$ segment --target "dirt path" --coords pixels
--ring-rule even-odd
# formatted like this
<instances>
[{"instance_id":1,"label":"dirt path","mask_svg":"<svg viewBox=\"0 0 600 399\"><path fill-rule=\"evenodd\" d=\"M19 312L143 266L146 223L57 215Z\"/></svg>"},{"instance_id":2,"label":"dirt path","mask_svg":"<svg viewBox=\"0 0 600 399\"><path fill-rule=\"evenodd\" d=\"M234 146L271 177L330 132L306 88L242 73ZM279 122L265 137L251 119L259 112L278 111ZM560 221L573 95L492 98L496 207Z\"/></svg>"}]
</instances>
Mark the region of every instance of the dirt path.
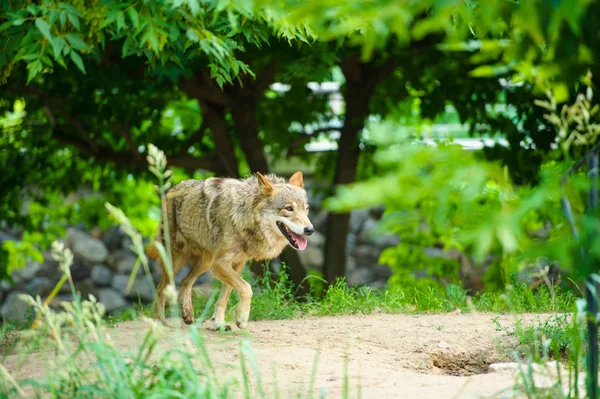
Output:
<instances>
[{"instance_id":1,"label":"dirt path","mask_svg":"<svg viewBox=\"0 0 600 399\"><path fill-rule=\"evenodd\" d=\"M351 397L356 397L359 385L362 398L448 398L495 397L504 396L515 381L513 374L486 373L488 364L507 360L510 356L501 346L514 345L514 339L497 330L492 319L496 318L504 326L514 324L512 316L499 316L491 314L402 315L376 314L365 316L326 317L289 320L251 322L247 333L236 330L227 334L205 331L209 353L220 372L239 377L239 343L244 336L249 339L261 369L261 377L269 398L275 386L272 370L276 370L277 387L284 397L307 389L317 350L319 357L315 387L331 398L339 398L342 392L345 356L348 356ZM124 322L110 332L119 349L131 349L139 340L145 325L137 322ZM17 378L42 376L44 360L40 354L33 354L24 367L16 368L16 356L10 355L4 365ZM165 350L177 344L174 335L160 342L160 349ZM542 315L520 315L521 319L529 320L546 317Z\"/></svg>"}]
</instances>

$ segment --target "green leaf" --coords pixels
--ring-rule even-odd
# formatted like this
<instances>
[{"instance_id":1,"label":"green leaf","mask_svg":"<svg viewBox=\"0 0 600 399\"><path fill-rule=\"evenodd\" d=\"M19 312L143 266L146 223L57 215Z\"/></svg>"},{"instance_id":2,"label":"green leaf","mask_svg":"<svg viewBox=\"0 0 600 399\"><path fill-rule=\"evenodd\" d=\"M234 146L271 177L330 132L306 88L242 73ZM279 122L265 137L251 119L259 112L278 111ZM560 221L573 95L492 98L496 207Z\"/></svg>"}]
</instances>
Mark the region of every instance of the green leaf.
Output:
<instances>
[{"instance_id":1,"label":"green leaf","mask_svg":"<svg viewBox=\"0 0 600 399\"><path fill-rule=\"evenodd\" d=\"M73 48L77 50L83 50L92 51L92 49L82 40L81 39L79 34L71 33L69 33L65 35L65 36Z\"/></svg>"},{"instance_id":2,"label":"green leaf","mask_svg":"<svg viewBox=\"0 0 600 399\"><path fill-rule=\"evenodd\" d=\"M52 42L52 37L50 32L51 28L51 26L43 19L38 18L35 20L35 24L38 29L48 41Z\"/></svg>"},{"instance_id":3,"label":"green leaf","mask_svg":"<svg viewBox=\"0 0 600 399\"><path fill-rule=\"evenodd\" d=\"M32 62L27 65L28 70L29 70L28 74L27 83L29 83L36 75L42 71L43 67L41 60L37 60Z\"/></svg>"},{"instance_id":4,"label":"green leaf","mask_svg":"<svg viewBox=\"0 0 600 399\"><path fill-rule=\"evenodd\" d=\"M127 14L129 17L134 27L138 27L139 25L139 17L137 11L133 7L128 9Z\"/></svg>"},{"instance_id":5,"label":"green leaf","mask_svg":"<svg viewBox=\"0 0 600 399\"><path fill-rule=\"evenodd\" d=\"M70 14L67 15L69 20L75 29L80 30L80 24L79 19L76 15L68 13Z\"/></svg>"},{"instance_id":6,"label":"green leaf","mask_svg":"<svg viewBox=\"0 0 600 399\"><path fill-rule=\"evenodd\" d=\"M83 16L79 11L78 9L71 5L63 2L59 3L59 8L60 8L67 11L72 14L77 15L75 16L81 17Z\"/></svg>"},{"instance_id":7,"label":"green leaf","mask_svg":"<svg viewBox=\"0 0 600 399\"><path fill-rule=\"evenodd\" d=\"M67 18L67 14L66 11L61 11L59 19L61 27L64 27L66 23Z\"/></svg>"},{"instance_id":8,"label":"green leaf","mask_svg":"<svg viewBox=\"0 0 600 399\"><path fill-rule=\"evenodd\" d=\"M569 89L567 85L563 82L560 82L552 86L552 91L554 99L556 103L561 103L566 102L569 98Z\"/></svg>"},{"instance_id":9,"label":"green leaf","mask_svg":"<svg viewBox=\"0 0 600 399\"><path fill-rule=\"evenodd\" d=\"M200 6L197 0L188 0L187 3L190 8L190 9L192 16L196 16L200 10Z\"/></svg>"},{"instance_id":10,"label":"green leaf","mask_svg":"<svg viewBox=\"0 0 600 399\"><path fill-rule=\"evenodd\" d=\"M503 75L508 73L512 71L512 67L510 65L500 64L494 65L486 65L480 66L476 68L469 72L469 75L473 77L493 77Z\"/></svg>"},{"instance_id":11,"label":"green leaf","mask_svg":"<svg viewBox=\"0 0 600 399\"><path fill-rule=\"evenodd\" d=\"M85 68L81 57L76 51L71 51L70 54L70 56L72 60L78 68L79 69L85 74L86 74Z\"/></svg>"},{"instance_id":12,"label":"green leaf","mask_svg":"<svg viewBox=\"0 0 600 399\"><path fill-rule=\"evenodd\" d=\"M497 232L497 236L505 251L509 253L515 252L518 248L518 244L517 239L513 231L506 225L499 225Z\"/></svg>"},{"instance_id":13,"label":"green leaf","mask_svg":"<svg viewBox=\"0 0 600 399\"><path fill-rule=\"evenodd\" d=\"M117 27L117 31L121 31L122 30L126 27L125 18L123 14L119 12L116 16Z\"/></svg>"},{"instance_id":14,"label":"green leaf","mask_svg":"<svg viewBox=\"0 0 600 399\"><path fill-rule=\"evenodd\" d=\"M61 37L55 36L57 37L53 37L53 39L51 42L53 47L54 53L54 58L56 59L60 57L61 53L64 48L66 44L66 41Z\"/></svg>"},{"instance_id":15,"label":"green leaf","mask_svg":"<svg viewBox=\"0 0 600 399\"><path fill-rule=\"evenodd\" d=\"M12 26L13 26L13 21L8 21L0 25L0 32L1 32L7 29Z\"/></svg>"}]
</instances>

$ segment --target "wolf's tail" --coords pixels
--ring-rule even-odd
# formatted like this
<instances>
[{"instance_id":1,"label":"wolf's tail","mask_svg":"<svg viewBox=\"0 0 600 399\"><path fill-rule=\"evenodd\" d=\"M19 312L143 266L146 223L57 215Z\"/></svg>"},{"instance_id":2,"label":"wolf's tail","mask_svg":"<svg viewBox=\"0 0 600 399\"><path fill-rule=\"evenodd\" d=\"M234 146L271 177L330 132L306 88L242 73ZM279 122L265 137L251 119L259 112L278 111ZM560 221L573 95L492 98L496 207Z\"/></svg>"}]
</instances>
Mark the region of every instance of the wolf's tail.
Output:
<instances>
[{"instance_id":1,"label":"wolf's tail","mask_svg":"<svg viewBox=\"0 0 600 399\"><path fill-rule=\"evenodd\" d=\"M150 242L146 248L145 252L148 257L152 259L157 260L161 257L157 247L153 244L156 242L160 242L164 244L164 232L163 219L161 218L159 225L157 234L154 239ZM162 215L166 215L167 212L165 200L161 204Z\"/></svg>"},{"instance_id":2,"label":"wolf's tail","mask_svg":"<svg viewBox=\"0 0 600 399\"><path fill-rule=\"evenodd\" d=\"M160 255L158 250L156 246L154 244L154 239L146 248L145 252L148 257L152 259L157 260L158 259Z\"/></svg>"}]
</instances>

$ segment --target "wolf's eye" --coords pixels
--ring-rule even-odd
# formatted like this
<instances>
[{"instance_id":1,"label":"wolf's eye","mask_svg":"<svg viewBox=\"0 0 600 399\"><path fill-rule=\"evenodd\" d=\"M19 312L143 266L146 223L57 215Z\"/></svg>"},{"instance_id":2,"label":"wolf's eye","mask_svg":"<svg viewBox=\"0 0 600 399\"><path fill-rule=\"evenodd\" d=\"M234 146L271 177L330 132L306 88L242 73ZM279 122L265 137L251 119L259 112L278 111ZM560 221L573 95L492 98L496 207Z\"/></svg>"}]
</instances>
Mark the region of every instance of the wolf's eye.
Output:
<instances>
[{"instance_id":1,"label":"wolf's eye","mask_svg":"<svg viewBox=\"0 0 600 399\"><path fill-rule=\"evenodd\" d=\"M293 212L293 208L292 206L289 206L285 207L285 211L286 210L290 212Z\"/></svg>"}]
</instances>

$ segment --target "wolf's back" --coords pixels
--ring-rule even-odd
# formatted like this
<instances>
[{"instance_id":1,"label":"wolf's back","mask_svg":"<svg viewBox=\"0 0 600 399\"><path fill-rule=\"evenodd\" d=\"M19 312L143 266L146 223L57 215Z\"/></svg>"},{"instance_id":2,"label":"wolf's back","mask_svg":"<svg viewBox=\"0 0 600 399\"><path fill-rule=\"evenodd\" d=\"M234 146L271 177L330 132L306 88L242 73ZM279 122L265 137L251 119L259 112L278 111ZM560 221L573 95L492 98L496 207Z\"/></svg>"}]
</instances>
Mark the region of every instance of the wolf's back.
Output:
<instances>
[{"instance_id":1,"label":"wolf's back","mask_svg":"<svg viewBox=\"0 0 600 399\"><path fill-rule=\"evenodd\" d=\"M177 198L181 198L192 190L200 187L204 184L204 180L193 180L185 180L168 189L165 195L166 200L161 202L161 208L162 214L157 233L153 240L147 247L145 252L148 257L152 259L159 259L160 254L154 242L159 242L165 247L164 232L164 217L167 215L171 233L174 233L177 228L177 213L178 213Z\"/></svg>"}]
</instances>

